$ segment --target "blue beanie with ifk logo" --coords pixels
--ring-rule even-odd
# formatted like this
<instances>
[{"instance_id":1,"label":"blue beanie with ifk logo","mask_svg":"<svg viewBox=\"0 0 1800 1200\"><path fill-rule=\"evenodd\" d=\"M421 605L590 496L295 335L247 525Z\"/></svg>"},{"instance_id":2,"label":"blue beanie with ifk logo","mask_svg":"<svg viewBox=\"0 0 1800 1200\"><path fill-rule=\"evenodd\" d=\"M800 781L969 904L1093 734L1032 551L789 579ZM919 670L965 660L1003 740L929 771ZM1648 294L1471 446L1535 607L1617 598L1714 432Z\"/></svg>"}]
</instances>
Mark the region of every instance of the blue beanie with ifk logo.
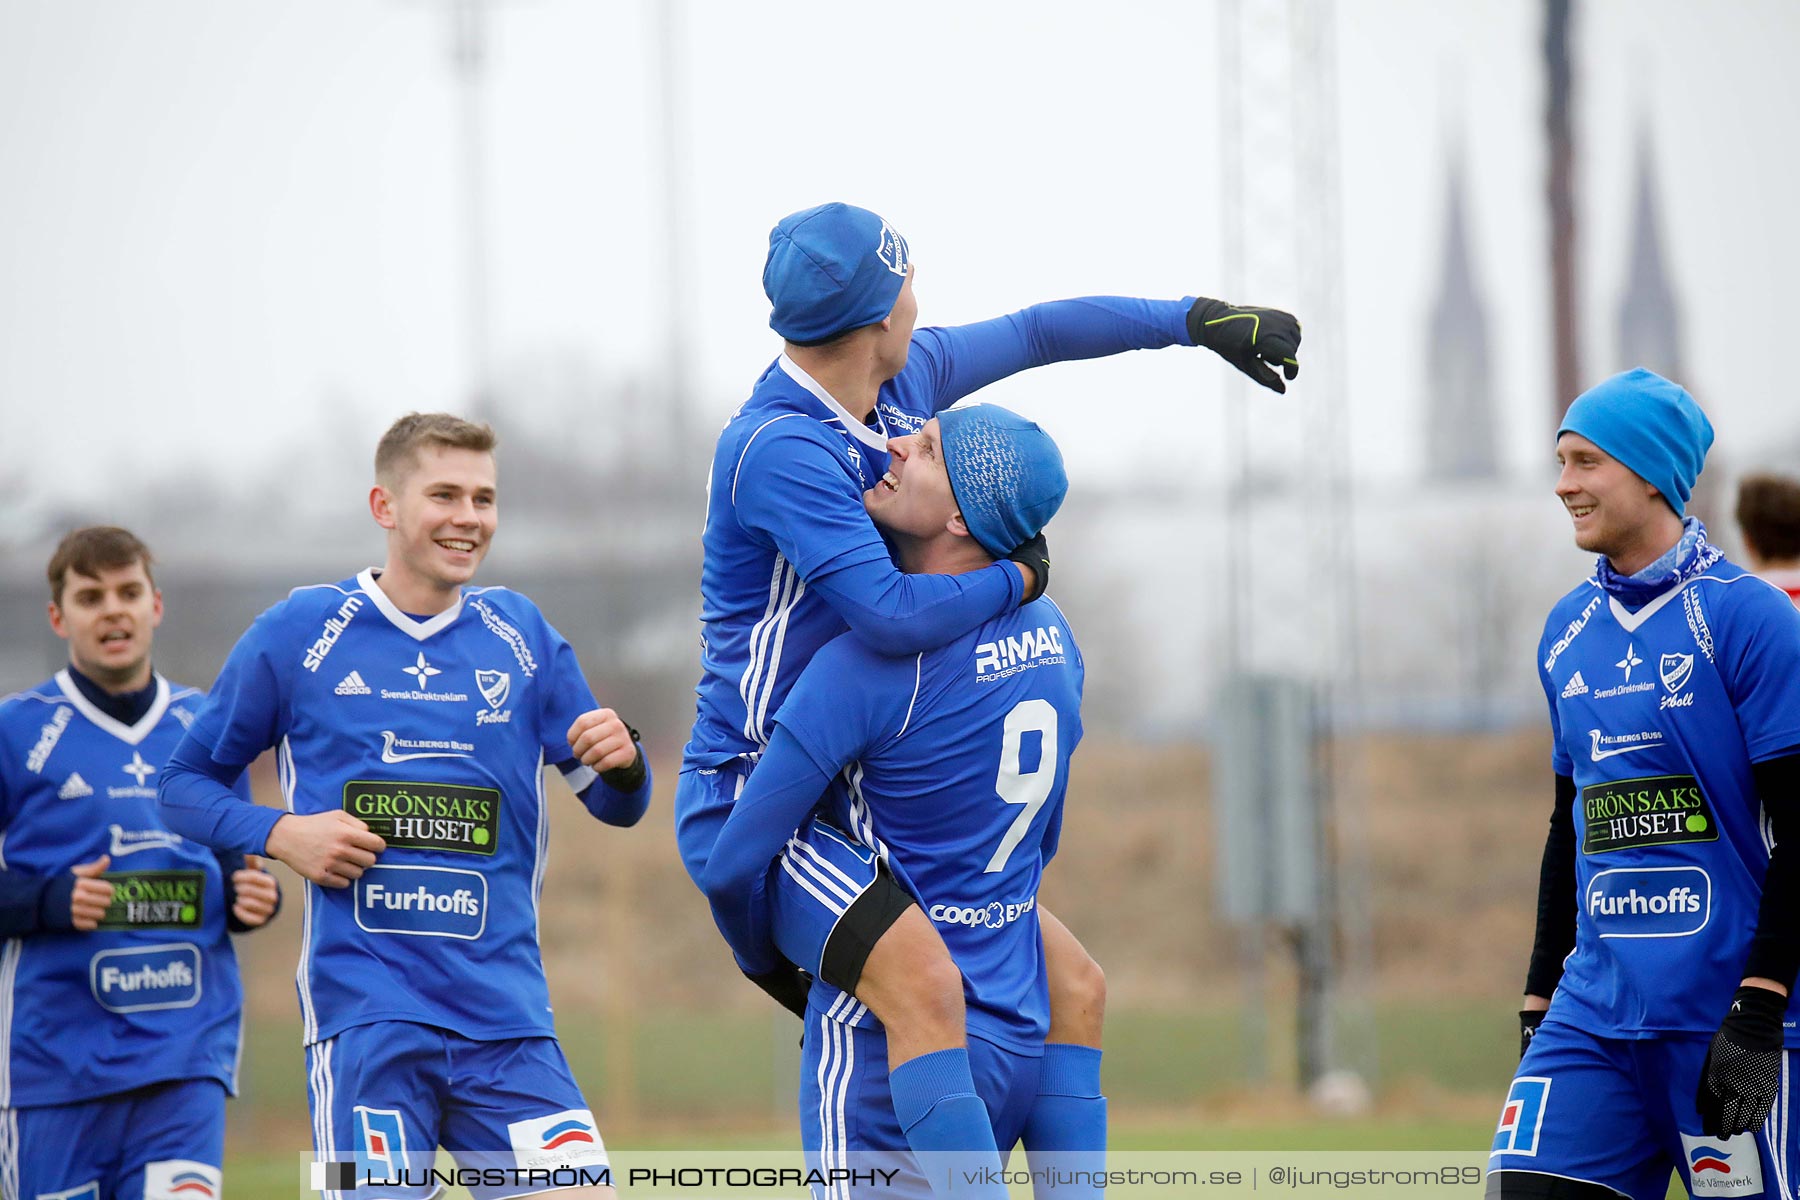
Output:
<instances>
[{"instance_id":1,"label":"blue beanie with ifk logo","mask_svg":"<svg viewBox=\"0 0 1800 1200\"><path fill-rule=\"evenodd\" d=\"M881 321L891 312L908 275L909 252L906 241L876 213L835 201L786 216L771 231L762 284L772 305L770 326L787 341L804 345L826 341L843 333Z\"/></svg>"}]
</instances>

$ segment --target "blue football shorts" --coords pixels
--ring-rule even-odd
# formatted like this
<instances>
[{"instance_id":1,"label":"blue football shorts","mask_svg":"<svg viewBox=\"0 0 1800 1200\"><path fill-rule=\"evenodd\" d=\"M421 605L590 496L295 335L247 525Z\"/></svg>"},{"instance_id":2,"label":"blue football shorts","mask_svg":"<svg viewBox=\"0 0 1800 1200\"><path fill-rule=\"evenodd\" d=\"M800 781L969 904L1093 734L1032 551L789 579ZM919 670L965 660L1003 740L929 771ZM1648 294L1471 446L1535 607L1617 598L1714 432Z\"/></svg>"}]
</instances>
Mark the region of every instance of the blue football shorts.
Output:
<instances>
[{"instance_id":1,"label":"blue football shorts","mask_svg":"<svg viewBox=\"0 0 1800 1200\"><path fill-rule=\"evenodd\" d=\"M549 1036L479 1042L435 1026L389 1021L356 1026L308 1047L309 1092L316 1157L329 1163L355 1160L358 1179L395 1180L387 1186L365 1184L352 1191L326 1191L328 1200L423 1200L437 1189L426 1181L438 1146L450 1151L460 1167L546 1171L580 1167L589 1176L609 1165L603 1141L557 1041ZM494 1200L546 1190L508 1179L497 1185L471 1188L475 1200Z\"/></svg>"},{"instance_id":2,"label":"blue football shorts","mask_svg":"<svg viewBox=\"0 0 1800 1200\"><path fill-rule=\"evenodd\" d=\"M1496 1173L1515 1170L1541 1173L1594 1183L1633 1200L1663 1200L1674 1170L1694 1196L1786 1197L1795 1195L1797 1155L1792 1116L1797 1096L1794 1051L1784 1053L1780 1094L1762 1130L1725 1139L1703 1137L1694 1099L1709 1040L1698 1036L1632 1040L1602 1037L1554 1019L1546 1019L1535 1035L1506 1096L1489 1161L1489 1195L1497 1194Z\"/></svg>"},{"instance_id":3,"label":"blue football shorts","mask_svg":"<svg viewBox=\"0 0 1800 1200\"><path fill-rule=\"evenodd\" d=\"M221 1195L226 1089L218 1080L169 1081L100 1099L64 1105L0 1109L0 1195L28 1200L217 1200Z\"/></svg>"},{"instance_id":4,"label":"blue football shorts","mask_svg":"<svg viewBox=\"0 0 1800 1200\"><path fill-rule=\"evenodd\" d=\"M816 977L853 984L869 951L909 898L879 866L875 852L824 819L812 818L788 841L769 880L769 925L777 946L788 960ZM687 793L676 809L691 816L677 834L688 871L698 879L732 804L741 793L752 766L741 757L715 768L695 768L683 772L677 787ZM844 927L845 912L873 888L872 903L859 908L860 921Z\"/></svg>"}]
</instances>

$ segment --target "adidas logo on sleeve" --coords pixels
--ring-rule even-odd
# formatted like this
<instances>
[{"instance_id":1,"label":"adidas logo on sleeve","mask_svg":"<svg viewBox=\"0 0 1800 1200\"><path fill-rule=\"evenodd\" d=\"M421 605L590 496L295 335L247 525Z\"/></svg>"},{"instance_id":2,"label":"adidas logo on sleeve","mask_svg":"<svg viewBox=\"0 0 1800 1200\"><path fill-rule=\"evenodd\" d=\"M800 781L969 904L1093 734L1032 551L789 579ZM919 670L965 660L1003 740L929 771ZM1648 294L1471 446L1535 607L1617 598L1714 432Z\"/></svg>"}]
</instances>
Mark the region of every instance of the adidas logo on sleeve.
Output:
<instances>
[{"instance_id":1,"label":"adidas logo on sleeve","mask_svg":"<svg viewBox=\"0 0 1800 1200\"><path fill-rule=\"evenodd\" d=\"M353 670L335 686L334 693L341 696L360 695L372 695L372 689L366 684L358 671Z\"/></svg>"}]
</instances>

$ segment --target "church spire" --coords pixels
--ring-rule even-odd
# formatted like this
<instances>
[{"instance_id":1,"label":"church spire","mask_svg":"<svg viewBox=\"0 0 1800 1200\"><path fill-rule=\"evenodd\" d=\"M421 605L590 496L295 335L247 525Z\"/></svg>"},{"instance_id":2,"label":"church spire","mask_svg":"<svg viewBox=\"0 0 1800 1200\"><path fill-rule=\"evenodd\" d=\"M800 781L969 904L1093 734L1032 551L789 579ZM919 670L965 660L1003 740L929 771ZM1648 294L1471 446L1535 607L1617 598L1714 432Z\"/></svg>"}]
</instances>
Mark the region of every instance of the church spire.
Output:
<instances>
[{"instance_id":1,"label":"church spire","mask_svg":"<svg viewBox=\"0 0 1800 1200\"><path fill-rule=\"evenodd\" d=\"M1498 468L1494 422L1487 311L1477 288L1470 244L1461 152L1453 152L1448 173L1445 233L1441 275L1429 320L1427 422L1428 471L1433 477L1448 479L1486 479L1496 476Z\"/></svg>"}]
</instances>

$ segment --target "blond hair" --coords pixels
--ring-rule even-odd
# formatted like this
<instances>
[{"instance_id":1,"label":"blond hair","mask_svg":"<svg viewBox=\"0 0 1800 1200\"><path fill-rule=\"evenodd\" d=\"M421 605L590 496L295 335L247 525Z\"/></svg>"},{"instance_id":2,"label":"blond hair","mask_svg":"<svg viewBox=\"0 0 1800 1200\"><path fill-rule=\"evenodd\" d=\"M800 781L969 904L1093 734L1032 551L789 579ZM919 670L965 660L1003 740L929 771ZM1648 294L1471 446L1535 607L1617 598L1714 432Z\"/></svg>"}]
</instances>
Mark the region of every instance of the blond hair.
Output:
<instances>
[{"instance_id":1,"label":"blond hair","mask_svg":"<svg viewBox=\"0 0 1800 1200\"><path fill-rule=\"evenodd\" d=\"M374 462L376 479L384 486L396 485L416 466L419 450L427 445L492 453L497 445L497 436L489 424L472 422L448 413L413 413L405 415L393 423L379 441Z\"/></svg>"}]
</instances>

